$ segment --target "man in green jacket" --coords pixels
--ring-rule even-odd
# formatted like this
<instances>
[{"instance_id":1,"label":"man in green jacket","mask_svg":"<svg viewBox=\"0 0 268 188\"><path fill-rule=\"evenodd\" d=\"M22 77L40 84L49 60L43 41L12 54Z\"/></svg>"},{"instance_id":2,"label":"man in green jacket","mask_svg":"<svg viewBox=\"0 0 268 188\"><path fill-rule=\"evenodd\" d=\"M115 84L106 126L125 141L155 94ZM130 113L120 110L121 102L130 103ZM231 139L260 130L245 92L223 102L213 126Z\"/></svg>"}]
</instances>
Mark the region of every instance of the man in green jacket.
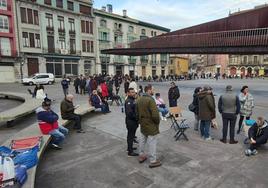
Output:
<instances>
[{"instance_id":1,"label":"man in green jacket","mask_svg":"<svg viewBox=\"0 0 268 188\"><path fill-rule=\"evenodd\" d=\"M159 133L159 128L160 118L158 109L154 100L152 97L154 94L154 88L149 83L149 85L145 87L145 92L137 101L137 111L138 121L140 125L141 133L140 147L139 162L142 163L147 160L147 156L144 151L145 149L145 144L147 143L149 147L149 155L150 163L149 167L152 168L156 167L161 166L161 162L156 158L156 154L157 136Z\"/></svg>"}]
</instances>

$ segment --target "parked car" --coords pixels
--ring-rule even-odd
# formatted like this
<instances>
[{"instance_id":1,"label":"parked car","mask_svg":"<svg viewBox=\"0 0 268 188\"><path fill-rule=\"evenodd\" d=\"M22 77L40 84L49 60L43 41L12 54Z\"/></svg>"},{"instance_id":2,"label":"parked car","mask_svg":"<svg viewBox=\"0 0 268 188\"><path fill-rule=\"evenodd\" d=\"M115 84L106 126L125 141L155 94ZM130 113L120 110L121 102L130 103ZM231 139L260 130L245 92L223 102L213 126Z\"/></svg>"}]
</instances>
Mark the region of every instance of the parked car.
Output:
<instances>
[{"instance_id":1,"label":"parked car","mask_svg":"<svg viewBox=\"0 0 268 188\"><path fill-rule=\"evenodd\" d=\"M28 78L23 78L22 80L22 84L27 85L44 84L50 84L50 85L54 83L55 81L55 76L51 73L37 73L32 76Z\"/></svg>"}]
</instances>

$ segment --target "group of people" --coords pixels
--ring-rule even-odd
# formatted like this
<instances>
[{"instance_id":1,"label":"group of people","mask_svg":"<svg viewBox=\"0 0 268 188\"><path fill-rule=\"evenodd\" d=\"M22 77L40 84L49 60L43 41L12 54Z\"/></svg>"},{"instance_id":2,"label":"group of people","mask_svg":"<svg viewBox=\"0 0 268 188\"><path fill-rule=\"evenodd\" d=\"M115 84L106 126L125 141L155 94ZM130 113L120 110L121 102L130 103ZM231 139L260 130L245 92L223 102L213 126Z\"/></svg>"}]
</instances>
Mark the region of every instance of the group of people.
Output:
<instances>
[{"instance_id":1,"label":"group of people","mask_svg":"<svg viewBox=\"0 0 268 188\"><path fill-rule=\"evenodd\" d=\"M235 128L237 116L240 115L237 132L238 135L241 131L243 124L245 127L245 120L249 120L252 114L254 106L254 101L253 97L249 92L248 86L243 86L239 95L238 96L233 92L233 88L230 84L226 88L226 92L220 96L218 103L218 110L222 117L222 126L223 124L221 142L227 144L228 127L230 131L229 140L229 144L236 144L239 142L235 138ZM195 119L194 128L197 132L200 129L201 136L206 140L210 140L214 139L210 135L210 128L213 121L216 117L216 110L215 99L211 87L207 86L203 88L199 87L194 90L192 105L195 107L190 111L193 111L195 115ZM266 144L268 137L268 127L266 122L263 117L259 117L257 122L250 128L248 132L248 136L250 143L250 147L245 151L246 155L253 155L257 153L256 148L262 144Z\"/></svg>"}]
</instances>

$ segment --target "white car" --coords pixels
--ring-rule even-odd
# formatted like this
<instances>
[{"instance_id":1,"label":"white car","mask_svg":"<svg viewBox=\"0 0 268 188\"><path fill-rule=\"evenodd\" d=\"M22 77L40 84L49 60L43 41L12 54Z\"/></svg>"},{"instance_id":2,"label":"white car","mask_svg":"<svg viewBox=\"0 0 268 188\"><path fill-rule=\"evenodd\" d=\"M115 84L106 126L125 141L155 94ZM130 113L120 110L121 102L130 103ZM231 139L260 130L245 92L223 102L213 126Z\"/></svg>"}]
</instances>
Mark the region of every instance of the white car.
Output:
<instances>
[{"instance_id":1,"label":"white car","mask_svg":"<svg viewBox=\"0 0 268 188\"><path fill-rule=\"evenodd\" d=\"M51 73L37 73L32 76L28 78L23 78L22 80L22 84L26 85L43 84L50 84L50 85L54 83L55 82L55 78L53 74Z\"/></svg>"}]
</instances>

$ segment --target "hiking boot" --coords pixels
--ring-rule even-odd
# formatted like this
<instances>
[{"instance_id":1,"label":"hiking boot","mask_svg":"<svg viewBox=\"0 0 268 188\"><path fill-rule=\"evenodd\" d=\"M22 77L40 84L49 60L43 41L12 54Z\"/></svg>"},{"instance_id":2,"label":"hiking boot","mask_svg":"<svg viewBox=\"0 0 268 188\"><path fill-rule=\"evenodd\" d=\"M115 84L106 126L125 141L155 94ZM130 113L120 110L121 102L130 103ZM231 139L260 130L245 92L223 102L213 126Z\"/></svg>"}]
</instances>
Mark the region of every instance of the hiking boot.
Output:
<instances>
[{"instance_id":1,"label":"hiking boot","mask_svg":"<svg viewBox=\"0 0 268 188\"><path fill-rule=\"evenodd\" d=\"M227 143L226 139L220 139L221 142L225 144Z\"/></svg>"},{"instance_id":2,"label":"hiking boot","mask_svg":"<svg viewBox=\"0 0 268 188\"><path fill-rule=\"evenodd\" d=\"M138 159L140 164L141 163L142 163L146 161L147 160L147 156L145 155L140 155Z\"/></svg>"},{"instance_id":3,"label":"hiking boot","mask_svg":"<svg viewBox=\"0 0 268 188\"><path fill-rule=\"evenodd\" d=\"M161 160L156 160L156 162L150 163L149 168L154 168L158 167L162 165L160 161Z\"/></svg>"},{"instance_id":4,"label":"hiking boot","mask_svg":"<svg viewBox=\"0 0 268 188\"><path fill-rule=\"evenodd\" d=\"M82 129L78 130L77 129L77 133L84 133L86 132Z\"/></svg>"},{"instance_id":5,"label":"hiking boot","mask_svg":"<svg viewBox=\"0 0 268 188\"><path fill-rule=\"evenodd\" d=\"M63 148L61 147L60 146L56 144L53 144L51 145L53 149L60 150Z\"/></svg>"},{"instance_id":6,"label":"hiking boot","mask_svg":"<svg viewBox=\"0 0 268 188\"><path fill-rule=\"evenodd\" d=\"M139 154L134 152L129 152L128 155L128 157L134 157L139 156Z\"/></svg>"},{"instance_id":7,"label":"hiking boot","mask_svg":"<svg viewBox=\"0 0 268 188\"><path fill-rule=\"evenodd\" d=\"M229 144L237 144L239 142L235 140L231 140L230 139Z\"/></svg>"}]
</instances>

